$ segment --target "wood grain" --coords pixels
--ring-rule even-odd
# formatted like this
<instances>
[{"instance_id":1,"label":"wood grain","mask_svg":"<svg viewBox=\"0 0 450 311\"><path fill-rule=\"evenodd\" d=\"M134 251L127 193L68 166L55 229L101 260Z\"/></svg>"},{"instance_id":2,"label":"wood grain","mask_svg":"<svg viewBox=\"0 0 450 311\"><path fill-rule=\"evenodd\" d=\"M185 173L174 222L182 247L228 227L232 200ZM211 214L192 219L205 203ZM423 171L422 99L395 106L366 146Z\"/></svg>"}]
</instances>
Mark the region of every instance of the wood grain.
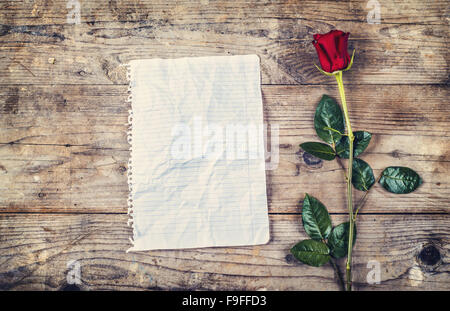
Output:
<instances>
[{"instance_id":1,"label":"wood grain","mask_svg":"<svg viewBox=\"0 0 450 311\"><path fill-rule=\"evenodd\" d=\"M297 263L288 253L290 248L298 241L306 238L297 215L274 215L270 216L271 230L271 242L265 245L229 248L213 248L125 253L130 246L127 235L131 233L126 224L126 215L94 215L2 214L0 218L0 288L19 290L56 290L66 287L67 264L71 259L80 261L82 283L79 287L84 290L125 289L174 289L179 288L193 290L255 290L259 289L286 290L338 289L331 266L316 268ZM355 288L359 290L417 290L450 289L448 278L448 250L450 218L437 215L418 215L413 218L402 215L363 215L358 222L358 238L354 253ZM378 260L381 270L381 284L369 285L366 281L368 260ZM429 244L439 252L439 258L429 258L420 253ZM345 220L345 216L333 216L333 222L337 224Z\"/></svg>"},{"instance_id":2,"label":"wood grain","mask_svg":"<svg viewBox=\"0 0 450 311\"><path fill-rule=\"evenodd\" d=\"M82 2L82 23L78 25L66 24L66 1L55 1L44 10L40 2L19 7L15 2L0 7L0 19L3 23L0 33L0 56L3 60L0 65L0 84L58 84L125 83L124 79L117 76L119 66L133 59L161 57L165 58L191 56L240 54L254 53L260 56L263 84L334 84L333 80L320 74L315 68L313 62L318 62L311 42L313 34L338 28L351 32L350 49L357 49L355 65L348 75L351 84L403 84L448 83L448 7L446 1L433 1L433 5L407 0L405 4L382 3L382 24L368 24L366 20L368 11L366 7L367 1L350 1L346 3L329 1L250 2L246 1L234 1L227 3L212 1L205 5L198 1L109 1L107 6L100 2ZM48 64L49 57L56 59L54 63Z\"/></svg>"},{"instance_id":3,"label":"wood grain","mask_svg":"<svg viewBox=\"0 0 450 311\"><path fill-rule=\"evenodd\" d=\"M370 163L376 175L389 164L413 167L425 180L417 192L406 195L393 195L377 187L371 192L359 218L354 261L354 280L356 290L450 290L448 263L450 210L449 141L449 18L448 1L381 1L381 24L367 24L367 1L295 0L268 1L144 0L81 1L81 25L67 24L67 0L37 0L32 1L1 1L0 6L0 197L0 288L8 290L59 290L67 288L67 261L77 260L81 263L82 290L107 289L166 290L180 289L251 290L257 289L290 290L338 290L331 267L313 268L298 263L288 254L291 246L306 237L300 223L301 201L305 191L317 197L331 210L334 225L346 220L345 193L342 168L335 162L323 162L302 152L297 145L306 141L317 141L312 122L316 104L323 93L338 97L335 81L320 74L314 67L317 57L311 42L313 33L323 33L335 28L351 32L349 48L357 50L354 67L344 77L354 130L369 130L374 136L362 158ZM280 160L277 169L266 172L271 230L271 243L261 246L124 253L130 246L126 210L129 147L126 134L129 104L125 104L127 83L122 65L133 59L236 54L258 54L261 60L265 122L279 127ZM381 284L369 285L366 281L370 259L381 263ZM355 201L362 193L355 191Z\"/></svg>"},{"instance_id":4,"label":"wood grain","mask_svg":"<svg viewBox=\"0 0 450 311\"><path fill-rule=\"evenodd\" d=\"M129 106L125 102L126 86L89 86L65 85L67 86L22 86L0 87L1 118L0 123L0 164L2 169L0 210L6 212L125 212L128 189L126 174L130 147L126 139L127 118ZM377 212L440 213L449 211L449 134L445 127L450 120L447 102L448 88L437 86L351 86L346 89L351 99L351 118L355 130L365 129L373 133L373 140L362 158L369 162L377 176L386 166L403 165L416 169L424 179L424 184L414 193L407 195L392 195L378 186L370 195L362 212ZM300 150L299 144L306 141L318 141L312 123L315 108L323 92L338 97L333 86L263 86L263 96L266 123L280 127L279 147L280 159L277 169L267 172L270 212L299 212L299 203L305 192L317 196L335 213L345 213L345 187L342 170L336 161L330 162L310 158ZM356 199L362 195L357 190Z\"/></svg>"},{"instance_id":5,"label":"wood grain","mask_svg":"<svg viewBox=\"0 0 450 311\"><path fill-rule=\"evenodd\" d=\"M166 18L167 23L179 20L196 20L215 21L219 19L244 20L254 18L261 18L299 19L315 21L353 21L366 22L366 17L370 9L367 2L363 0L346 1L338 2L331 0L283 0L273 1L267 0L255 1L241 0L227 1L201 0L197 1L183 0L113 0L106 3L93 1L81 3L81 19L92 22L103 21L115 21L140 23L159 18ZM448 3L444 0L436 0L429 3L409 0L400 2L389 2L381 3L381 22L388 24L423 24L442 25L448 23L442 14L448 12ZM4 1L0 9L0 16L14 24L39 24L44 23L63 24L67 22L66 16L69 10L64 0L53 0L50 5L44 0L38 0L33 2Z\"/></svg>"}]
</instances>

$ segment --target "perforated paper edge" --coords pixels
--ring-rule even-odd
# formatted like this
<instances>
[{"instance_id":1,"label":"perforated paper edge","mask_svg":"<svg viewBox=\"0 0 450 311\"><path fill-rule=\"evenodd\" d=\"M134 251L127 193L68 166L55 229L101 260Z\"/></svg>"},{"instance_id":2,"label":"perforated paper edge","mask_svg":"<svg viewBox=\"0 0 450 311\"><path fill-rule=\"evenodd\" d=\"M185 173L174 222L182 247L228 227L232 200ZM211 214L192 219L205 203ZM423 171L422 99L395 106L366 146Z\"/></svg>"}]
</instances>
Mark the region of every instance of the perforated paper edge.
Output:
<instances>
[{"instance_id":1,"label":"perforated paper edge","mask_svg":"<svg viewBox=\"0 0 450 311\"><path fill-rule=\"evenodd\" d=\"M132 107L128 111L127 136L127 140L130 146L129 148L130 152L130 157L128 161L127 178L128 184L128 188L129 192L127 201L128 207L127 211L128 217L127 225L132 228L133 236L129 238L132 245L126 252L132 251L135 245L136 229L135 229L133 213L133 193L132 170L132 166L133 150L132 139L133 117L132 91L131 66L130 64L125 64L121 66L126 68L126 77L128 82L127 97L125 104Z\"/></svg>"}]
</instances>

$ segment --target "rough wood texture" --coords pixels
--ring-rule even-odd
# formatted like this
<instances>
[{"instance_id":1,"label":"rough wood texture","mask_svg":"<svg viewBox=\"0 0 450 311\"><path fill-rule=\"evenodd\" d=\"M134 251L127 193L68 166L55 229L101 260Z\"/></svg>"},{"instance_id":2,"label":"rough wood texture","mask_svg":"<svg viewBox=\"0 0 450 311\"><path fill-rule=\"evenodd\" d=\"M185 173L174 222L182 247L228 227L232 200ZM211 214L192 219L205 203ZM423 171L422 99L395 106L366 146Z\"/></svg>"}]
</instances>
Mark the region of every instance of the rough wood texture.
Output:
<instances>
[{"instance_id":1,"label":"rough wood texture","mask_svg":"<svg viewBox=\"0 0 450 311\"><path fill-rule=\"evenodd\" d=\"M1 259L0 289L60 289L66 286L67 263L71 260L77 260L81 263L82 289L170 289L179 288L191 290L215 289L284 290L338 289L331 266L316 268L297 263L288 253L290 248L300 239L305 239L306 235L299 225L299 215L271 215L271 240L269 244L249 247L195 249L170 251L152 251L126 254L125 250L131 246L127 237L131 230L126 225L127 215L58 215L36 214L32 216L21 214L3 214L0 219L2 232L0 253ZM450 220L439 215L417 215L413 218L402 215L361 215L358 227L358 238L354 256L355 288L375 290L398 289L417 290L450 289L448 279L449 267L447 258L430 258L421 252L426 245L444 254L449 251ZM381 269L381 285L369 285L366 281L368 260L379 261ZM333 223L339 223L345 220L345 216L333 216Z\"/></svg>"},{"instance_id":2,"label":"rough wood texture","mask_svg":"<svg viewBox=\"0 0 450 311\"><path fill-rule=\"evenodd\" d=\"M425 182L413 195L391 195L378 186L369 195L358 222L358 239L355 250L355 288L361 290L450 290L448 265L450 188L449 167L449 108L448 1L381 1L381 24L367 24L367 1L207 1L120 0L114 1L81 1L81 25L67 25L67 0L37 1L3 1L0 5L0 195L0 289L66 289L67 261L75 259L81 263L83 289L272 289L277 290L338 289L331 268L314 268L296 263L288 254L289 247L306 236L300 224L301 199L306 191L322 200L331 211L334 225L345 220L345 195L342 169L336 162L324 162L308 157L297 147L301 142L316 140L312 121L316 104L323 93L338 97L335 81L318 73L313 64L317 59L311 40L312 34L338 28L351 32L350 48L357 48L354 68L344 76L354 129L373 132L372 143L362 157L369 162L377 175L387 165L404 165L418 170ZM129 146L126 140L126 125L129 107L125 102L127 85L122 64L131 59L257 53L261 59L265 121L280 126L280 161L277 169L266 173L271 225L271 242L264 246L148 252L126 254L130 229L126 226L127 172ZM381 284L369 285L366 281L369 260L379 260L382 271ZM362 195L356 190L356 200Z\"/></svg>"},{"instance_id":3,"label":"rough wood texture","mask_svg":"<svg viewBox=\"0 0 450 311\"><path fill-rule=\"evenodd\" d=\"M0 65L1 83L18 83L22 84L47 83L50 76L53 83L68 83L81 84L126 82L115 77L119 65L132 59L145 58L258 53L262 63L263 84L299 84L335 83L317 71L313 64L317 57L310 40L315 32L325 32L334 28L341 28L352 33L349 49L358 50L355 65L348 75L350 83L406 84L439 83L448 83L448 1L394 3L381 4L381 24L366 24L367 1L179 1L129 1L100 1L83 3L81 7L82 25L70 25L66 23L66 1L53 1L49 3L41 1L25 4L18 2L4 4L0 9L3 21L0 36L1 49L6 56ZM49 57L55 58L55 64L47 63Z\"/></svg>"},{"instance_id":4,"label":"rough wood texture","mask_svg":"<svg viewBox=\"0 0 450 311\"><path fill-rule=\"evenodd\" d=\"M0 160L5 186L0 202L0 210L8 212L126 212L126 201L128 189L126 175L129 145L126 139L126 126L129 107L125 104L126 86L20 86L0 87L0 100L6 103L0 112L5 121L0 136ZM362 157L370 163L378 175L384 167L391 165L404 165L416 169L426 181L416 192L408 195L391 195L378 186L368 197L364 212L448 212L450 204L448 169L449 165L448 131L445 127L450 120L450 109L446 99L449 93L440 86L385 86L349 86L346 91L351 101L351 114L354 130L363 129L373 132L373 142ZM280 160L277 170L267 171L270 212L299 212L298 202L305 191L321 198L332 212L345 212L345 187L342 170L336 161L331 162L309 159L299 148L300 143L311 140L318 141L313 126L314 108L324 92L339 98L335 86L263 86L263 95L266 121L272 125L277 124L280 129Z\"/></svg>"}]
</instances>

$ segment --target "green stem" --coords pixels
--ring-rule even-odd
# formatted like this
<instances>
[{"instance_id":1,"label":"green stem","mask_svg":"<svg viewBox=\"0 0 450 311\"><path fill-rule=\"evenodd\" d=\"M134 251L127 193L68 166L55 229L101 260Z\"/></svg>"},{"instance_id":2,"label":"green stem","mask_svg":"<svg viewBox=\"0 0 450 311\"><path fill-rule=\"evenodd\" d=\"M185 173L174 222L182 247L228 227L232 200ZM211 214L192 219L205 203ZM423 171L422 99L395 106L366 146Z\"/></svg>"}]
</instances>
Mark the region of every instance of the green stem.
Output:
<instances>
[{"instance_id":1,"label":"green stem","mask_svg":"<svg viewBox=\"0 0 450 311\"><path fill-rule=\"evenodd\" d=\"M346 100L342 76L342 71L338 71L335 75L338 84L341 101L344 112L344 115L347 128L347 134L349 138L349 153L348 172L346 180L347 184L347 198L349 218L349 234L348 251L346 269L346 287L347 291L351 291L352 285L351 267L352 263L352 257L354 222L353 212L352 191L352 176L353 154L353 147L354 137L351 126L349 116Z\"/></svg>"},{"instance_id":2,"label":"green stem","mask_svg":"<svg viewBox=\"0 0 450 311\"><path fill-rule=\"evenodd\" d=\"M356 210L354 214L354 221L356 221L356 218L359 211L363 206L365 204L365 200L369 193L372 188L371 188L367 191L366 191L362 198L359 201L355 206Z\"/></svg>"},{"instance_id":3,"label":"green stem","mask_svg":"<svg viewBox=\"0 0 450 311\"><path fill-rule=\"evenodd\" d=\"M330 262L335 272L336 276L338 280L339 285L342 291L345 291L345 283L341 275L339 268L333 258L331 258Z\"/></svg>"},{"instance_id":4,"label":"green stem","mask_svg":"<svg viewBox=\"0 0 450 311\"><path fill-rule=\"evenodd\" d=\"M356 221L356 217L359 211L364 205L366 201L365 200L368 195L370 191L370 190L374 188L374 186L373 186L368 190L367 190L363 196L357 204L356 207L355 205L356 210L354 214L354 221ZM375 182L375 184L378 184L379 180L380 180L382 176L380 173L380 175Z\"/></svg>"}]
</instances>

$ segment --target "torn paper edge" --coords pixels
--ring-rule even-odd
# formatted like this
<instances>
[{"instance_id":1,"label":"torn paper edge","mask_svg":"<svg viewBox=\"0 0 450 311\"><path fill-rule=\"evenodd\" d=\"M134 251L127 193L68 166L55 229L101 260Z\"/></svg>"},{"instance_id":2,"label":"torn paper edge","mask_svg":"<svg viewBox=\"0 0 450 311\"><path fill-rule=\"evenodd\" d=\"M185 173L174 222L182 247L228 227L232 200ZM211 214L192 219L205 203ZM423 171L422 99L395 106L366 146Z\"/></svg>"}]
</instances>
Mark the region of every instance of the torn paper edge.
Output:
<instances>
[{"instance_id":1,"label":"torn paper edge","mask_svg":"<svg viewBox=\"0 0 450 311\"><path fill-rule=\"evenodd\" d=\"M132 156L133 150L132 139L133 117L132 92L131 66L132 64L125 64L121 65L126 68L126 76L128 83L128 87L127 91L128 97L124 103L132 107L128 110L129 114L128 116L127 131L127 140L130 146L130 157L128 161L127 177L128 181L128 188L129 192L127 201L128 207L127 211L128 217L127 225L132 228L133 233L133 237L128 238L133 246L126 250L126 254L133 249L135 245L135 237L137 236L135 227L134 223L133 202L132 198L133 198L132 192L133 188L132 179Z\"/></svg>"},{"instance_id":2,"label":"torn paper edge","mask_svg":"<svg viewBox=\"0 0 450 311\"><path fill-rule=\"evenodd\" d=\"M132 140L133 118L133 106L132 85L133 83L131 75L132 69L132 60L131 62L124 64L119 65L126 68L126 78L128 82L128 87L127 92L128 96L125 102L125 104L132 107L128 110L129 114L128 116L127 131L127 140L130 146L130 157L128 161L128 166L127 175L129 192L127 201L128 207L127 213L128 217L127 225L132 228L132 237L128 237L132 245L132 246L126 250L126 254L132 251L141 251L141 249L137 249L136 246L137 233L135 225L133 199L133 188L132 171L133 147ZM267 240L263 242L250 245L262 245L267 244L270 240L270 228L268 232ZM232 246L247 246L250 244L238 244ZM262 96L261 84L259 84L259 93ZM260 64L260 59L258 55L252 54L258 58L258 65ZM260 67L258 66L258 73L261 79ZM228 246L230 245L217 245L216 247L221 247ZM266 184L266 177L264 174L264 180ZM198 246L193 247L187 247L190 248L198 248ZM263 117L264 119L264 112Z\"/></svg>"}]
</instances>

